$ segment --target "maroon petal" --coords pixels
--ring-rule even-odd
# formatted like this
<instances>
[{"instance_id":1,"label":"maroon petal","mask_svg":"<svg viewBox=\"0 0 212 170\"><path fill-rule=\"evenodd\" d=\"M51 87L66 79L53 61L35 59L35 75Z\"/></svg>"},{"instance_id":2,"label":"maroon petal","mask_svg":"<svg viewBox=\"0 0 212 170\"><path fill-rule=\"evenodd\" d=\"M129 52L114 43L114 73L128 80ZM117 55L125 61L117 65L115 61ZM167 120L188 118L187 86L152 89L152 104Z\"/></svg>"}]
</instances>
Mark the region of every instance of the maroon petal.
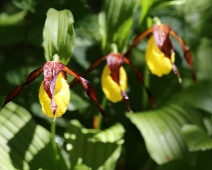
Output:
<instances>
[{"instance_id":1,"label":"maroon petal","mask_svg":"<svg viewBox=\"0 0 212 170\"><path fill-rule=\"evenodd\" d=\"M196 74L194 68L193 62L192 55L189 48L181 38L181 37L178 36L177 33L172 30L170 32L171 36L172 35L177 39L180 44L182 49L184 53L184 56L186 60L192 71L192 77L194 82L196 82Z\"/></svg>"},{"instance_id":2,"label":"maroon petal","mask_svg":"<svg viewBox=\"0 0 212 170\"><path fill-rule=\"evenodd\" d=\"M20 94L22 90L25 86L26 85L32 82L42 73L43 69L43 67L40 67L29 74L26 81L21 85L17 87L11 92L8 94L5 100L3 105L0 110L2 110L3 107L8 103L13 100L16 96Z\"/></svg>"},{"instance_id":3,"label":"maroon petal","mask_svg":"<svg viewBox=\"0 0 212 170\"><path fill-rule=\"evenodd\" d=\"M129 112L132 113L132 112L129 102L129 98L126 93L127 92L124 92L123 90L121 91L123 100L125 102L125 106L126 105Z\"/></svg>"},{"instance_id":4,"label":"maroon petal","mask_svg":"<svg viewBox=\"0 0 212 170\"><path fill-rule=\"evenodd\" d=\"M131 53L133 48L139 44L145 37L152 33L153 29L152 31L152 28L150 28L140 34L134 39L132 44L128 50L126 51L128 52L125 52L124 56L128 58L129 58L129 57Z\"/></svg>"},{"instance_id":5,"label":"maroon petal","mask_svg":"<svg viewBox=\"0 0 212 170\"><path fill-rule=\"evenodd\" d=\"M99 109L99 110L106 121L106 118L107 120L106 115L103 109L100 105L97 98L96 93L94 89L90 83L90 82L83 78L78 75L77 73L65 66L64 65L64 69L63 70L67 73L74 76L79 80L77 81L80 81L87 94L97 105Z\"/></svg>"},{"instance_id":6,"label":"maroon petal","mask_svg":"<svg viewBox=\"0 0 212 170\"><path fill-rule=\"evenodd\" d=\"M79 75L83 77L89 73L98 66L100 66L98 65L102 63L101 62L105 60L107 57L108 56L105 56L101 58L96 61L91 65L90 66L85 72L85 73ZM70 87L74 87L78 82L79 84L79 81L76 77L70 84Z\"/></svg>"},{"instance_id":7,"label":"maroon petal","mask_svg":"<svg viewBox=\"0 0 212 170\"><path fill-rule=\"evenodd\" d=\"M144 86L146 92L151 103L153 107L156 107L156 105L152 94L148 87L145 86L144 81L143 75L141 71L134 65L133 65L129 59L125 57L124 58L125 63L131 66L135 72L138 79Z\"/></svg>"}]
</instances>

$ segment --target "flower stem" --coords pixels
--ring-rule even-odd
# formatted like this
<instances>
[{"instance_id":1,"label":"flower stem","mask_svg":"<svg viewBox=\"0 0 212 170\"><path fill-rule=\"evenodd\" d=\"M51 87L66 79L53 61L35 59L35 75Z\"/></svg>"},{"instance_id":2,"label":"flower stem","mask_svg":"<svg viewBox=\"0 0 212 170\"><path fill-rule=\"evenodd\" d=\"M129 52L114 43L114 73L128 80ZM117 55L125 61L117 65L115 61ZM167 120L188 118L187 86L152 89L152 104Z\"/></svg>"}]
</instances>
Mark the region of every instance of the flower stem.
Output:
<instances>
[{"instance_id":1,"label":"flower stem","mask_svg":"<svg viewBox=\"0 0 212 170\"><path fill-rule=\"evenodd\" d=\"M149 88L150 80L150 74L147 64L145 64L144 73L144 83L145 87ZM146 108L148 105L149 100L145 90L143 87L143 95L142 97L143 101L142 99L143 104L143 108Z\"/></svg>"},{"instance_id":2,"label":"flower stem","mask_svg":"<svg viewBox=\"0 0 212 170\"><path fill-rule=\"evenodd\" d=\"M94 129L101 129L102 119L103 118L100 112L99 111L98 115L95 115L94 118L94 122L93 123ZM101 105L104 110L107 102L107 99L105 95L104 95L102 99Z\"/></svg>"},{"instance_id":3,"label":"flower stem","mask_svg":"<svg viewBox=\"0 0 212 170\"><path fill-rule=\"evenodd\" d=\"M59 163L58 165L60 157L58 153L58 150L57 145L55 139L55 133L56 125L56 121L52 121L51 128L51 138L52 146L54 153L57 167L59 168Z\"/></svg>"}]
</instances>

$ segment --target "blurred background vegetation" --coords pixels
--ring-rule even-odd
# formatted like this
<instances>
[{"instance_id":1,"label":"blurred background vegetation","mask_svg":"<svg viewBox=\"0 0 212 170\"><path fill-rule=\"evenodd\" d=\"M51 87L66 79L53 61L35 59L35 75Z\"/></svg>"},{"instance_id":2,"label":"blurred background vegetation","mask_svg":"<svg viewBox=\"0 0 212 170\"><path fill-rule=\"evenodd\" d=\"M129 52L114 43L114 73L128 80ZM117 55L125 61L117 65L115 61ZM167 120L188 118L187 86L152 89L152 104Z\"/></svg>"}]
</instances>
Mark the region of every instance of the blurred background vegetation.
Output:
<instances>
[{"instance_id":1,"label":"blurred background vegetation","mask_svg":"<svg viewBox=\"0 0 212 170\"><path fill-rule=\"evenodd\" d=\"M148 39L145 39L134 49L130 59L143 72L157 104L157 108L152 108L141 85L137 80L134 72L130 67L124 66L128 76L128 86L127 93L133 114L129 114L123 102L116 103L106 102L105 109L109 121L102 121L101 129L93 130L93 117L99 113L94 103L87 98L80 85L75 86L71 90L72 97L67 111L62 117L57 119L56 138L58 149L57 153L52 149L50 128L52 119L47 117L42 113L38 98L38 92L42 76L26 87L20 95L3 109L0 114L0 169L68 169L85 170L90 169L95 170L99 169L109 170L113 169L120 170L176 170L180 169L190 170L212 170L212 85L212 40L211 24L212 16L212 2L208 0L195 1L191 0L151 0L147 1L137 0L119 0L118 2L110 0L61 0L57 1L44 0L0 0L0 71L1 75L0 92L0 98L1 104L9 92L25 81L28 74L45 63L43 43L43 30L48 9L53 8L60 10L67 9L71 11L74 17L75 43L74 51L68 67L79 73L83 73L91 63L110 52L110 44L114 42L118 45L119 52L124 53L130 45L134 37L147 29L150 25L151 18L157 16L164 23L170 25L187 44L192 52L197 76L197 84L193 83L191 76L191 71L184 59L182 51L177 41L173 38L176 57L176 63L184 83L180 84L173 72L163 77L157 77L151 74L146 70L145 57L145 50ZM100 80L104 62L99 67L85 77L87 78L96 89L99 101L104 101L104 95L101 88ZM68 83L74 78L69 77Z\"/></svg>"}]
</instances>

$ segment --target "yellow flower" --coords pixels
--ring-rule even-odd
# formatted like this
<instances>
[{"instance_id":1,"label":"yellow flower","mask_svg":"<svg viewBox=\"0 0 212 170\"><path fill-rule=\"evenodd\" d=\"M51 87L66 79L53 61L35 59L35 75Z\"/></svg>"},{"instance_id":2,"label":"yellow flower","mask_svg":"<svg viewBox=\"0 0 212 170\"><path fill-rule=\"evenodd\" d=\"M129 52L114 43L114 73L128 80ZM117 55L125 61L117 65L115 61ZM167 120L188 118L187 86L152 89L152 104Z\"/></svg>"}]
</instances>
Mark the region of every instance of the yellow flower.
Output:
<instances>
[{"instance_id":1,"label":"yellow flower","mask_svg":"<svg viewBox=\"0 0 212 170\"><path fill-rule=\"evenodd\" d=\"M57 115L55 116L54 114L51 107L51 100L46 92L44 88L44 82L42 82L40 87L39 94L39 100L41 104L43 113L47 115L48 117L52 117L52 118L56 117L60 117L66 112L68 104L70 100L70 93L69 86L67 82L64 78L62 74L63 73L59 73L59 74L56 81L54 92L54 101L58 107L55 114Z\"/></svg>"},{"instance_id":2,"label":"yellow flower","mask_svg":"<svg viewBox=\"0 0 212 170\"><path fill-rule=\"evenodd\" d=\"M146 47L146 52L145 57L146 55L146 60L148 67L152 74L154 74L160 77L165 74L167 74L171 72L172 68L173 68L172 63L174 63L175 57L174 51L172 54L171 59L171 60L165 56L163 52L159 49L155 43L154 38L155 37L151 36L148 41L147 48Z\"/></svg>"},{"instance_id":3,"label":"yellow flower","mask_svg":"<svg viewBox=\"0 0 212 170\"><path fill-rule=\"evenodd\" d=\"M189 48L182 39L178 36L176 32L174 32L170 26L165 24L158 23L153 25L153 26L137 36L133 41L133 42L131 46L126 52L124 55L125 57L129 57L131 53L133 48L137 46L144 38L148 36L150 37L148 41L146 52L146 60L148 67L152 74L154 74L160 77L163 75L170 73L172 69L174 73L177 76L180 83L182 82L178 69L174 62L175 60L175 56L174 49L171 38L171 35L176 38L177 41L179 42L183 52L186 60L192 71L192 76L194 83L196 80L196 75L194 69L193 61L191 52L190 52Z\"/></svg>"},{"instance_id":4,"label":"yellow flower","mask_svg":"<svg viewBox=\"0 0 212 170\"><path fill-rule=\"evenodd\" d=\"M111 71L107 65L104 68L101 78L102 89L106 96L108 100L109 100L114 103L121 101L123 97L122 96L122 92L120 91L125 91L127 87L127 76L125 71L123 67L121 66L119 69L119 81L120 85L119 85L112 79L111 75Z\"/></svg>"},{"instance_id":5,"label":"yellow flower","mask_svg":"<svg viewBox=\"0 0 212 170\"><path fill-rule=\"evenodd\" d=\"M89 97L96 103L101 114L103 115L104 119L106 119L106 117L105 113L103 109L99 103L94 89L90 82L85 79L72 70L62 63L58 61L48 61L41 67L35 70L29 74L26 81L22 84L17 87L7 95L2 107L0 110L8 103L13 100L16 96L20 94L20 93L24 87L32 82L43 72L44 74L44 79L42 83L41 84L39 92L39 98L42 108L43 113L50 117L54 118L53 120L54 122L57 117L61 117L66 111L70 100L70 96L69 85L66 81L66 74L68 74L74 76L82 85L88 96Z\"/></svg>"},{"instance_id":6,"label":"yellow flower","mask_svg":"<svg viewBox=\"0 0 212 170\"><path fill-rule=\"evenodd\" d=\"M90 72L95 68L102 62L106 59L106 65L103 70L101 77L101 83L102 89L107 99L112 102L115 103L120 101L123 100L129 112L132 112L131 107L130 109L129 99L126 93L127 85L127 75L123 67L124 64L131 66L135 73L140 83L144 84L144 81L142 72L127 58L121 54L117 52L112 52L107 55L99 59L92 64L86 71L83 75L85 75ZM146 86L145 89L149 98L149 99L153 106L155 106L155 103L152 95L150 91ZM79 81L79 80L75 78L70 85L70 87L72 87L76 85Z\"/></svg>"}]
</instances>

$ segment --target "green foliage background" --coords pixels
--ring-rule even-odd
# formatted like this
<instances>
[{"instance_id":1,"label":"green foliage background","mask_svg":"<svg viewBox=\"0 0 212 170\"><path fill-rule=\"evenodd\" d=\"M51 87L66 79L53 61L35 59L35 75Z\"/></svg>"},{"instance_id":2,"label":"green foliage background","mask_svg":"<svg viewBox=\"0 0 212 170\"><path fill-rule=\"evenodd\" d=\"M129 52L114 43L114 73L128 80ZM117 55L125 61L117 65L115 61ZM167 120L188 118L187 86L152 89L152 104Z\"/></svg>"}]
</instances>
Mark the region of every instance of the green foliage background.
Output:
<instances>
[{"instance_id":1,"label":"green foliage background","mask_svg":"<svg viewBox=\"0 0 212 170\"><path fill-rule=\"evenodd\" d=\"M57 119L56 134L56 140L58 147L56 152L52 147L50 130L52 119L48 118L42 113L38 98L38 90L42 80L42 76L26 87L18 97L4 108L0 113L0 169L55 169L95 170L100 169L109 170L113 169L120 170L179 170L212 170L212 164L211 160L212 154L212 80L211 76L212 70L212 45L211 22L212 14L211 10L212 4L210 0L195 1L191 0L168 0L164 1L154 0L145 1L139 0L100 0L62 0L58 1L26 0L0 0L0 7L0 102L2 103L9 92L17 86L23 83L30 72L41 66L46 62L44 53L43 32L47 11L51 8L58 10L68 9L72 12L74 20L75 42L72 58L67 65L78 73L83 73L92 62L109 53L111 43L117 43L119 52L125 53L134 37L149 27L152 17L156 16L160 18L161 22L167 24L185 40L193 55L198 82L194 84L191 78L191 72L183 57L183 53L177 41L173 38L176 56L176 63L184 83L180 84L173 72L160 78L150 74L146 69L145 60L145 51L147 39L143 40L132 52L131 61L144 72L145 77L157 103L157 108L152 108L148 101L142 85L138 82L134 73L130 67L124 66L128 76L128 95L133 114L127 113L124 101L114 104L108 101L105 105L108 121L103 121L99 130L93 130L93 116L99 114L95 104L87 98L80 84L70 90L72 97L67 111L62 117ZM99 101L104 103L104 95L101 89L100 79L104 63L97 68L86 77L96 89ZM70 45L68 56L72 52L73 44ZM68 83L74 78L69 77Z\"/></svg>"}]
</instances>

